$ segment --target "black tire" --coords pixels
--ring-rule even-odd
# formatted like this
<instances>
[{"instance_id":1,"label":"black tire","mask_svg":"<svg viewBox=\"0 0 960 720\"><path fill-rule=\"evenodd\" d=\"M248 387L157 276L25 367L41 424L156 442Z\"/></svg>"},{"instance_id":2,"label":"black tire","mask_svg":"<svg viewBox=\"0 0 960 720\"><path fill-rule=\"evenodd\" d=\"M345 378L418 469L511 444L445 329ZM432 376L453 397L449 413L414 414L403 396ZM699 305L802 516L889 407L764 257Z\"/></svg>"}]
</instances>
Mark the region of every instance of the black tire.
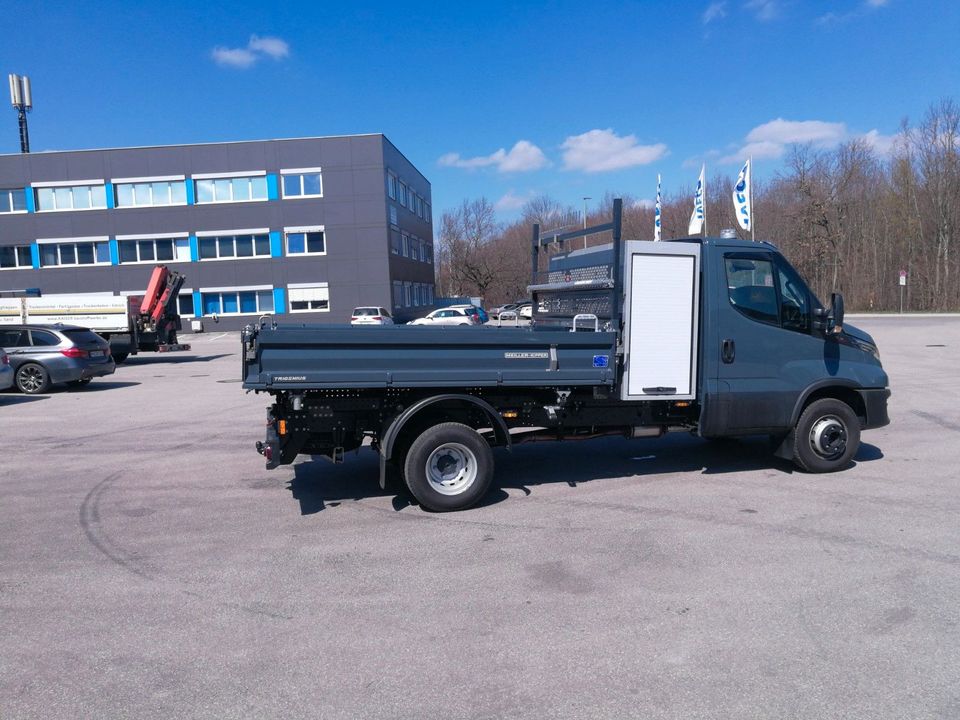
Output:
<instances>
[{"instance_id":1,"label":"black tire","mask_svg":"<svg viewBox=\"0 0 960 720\"><path fill-rule=\"evenodd\" d=\"M130 353L124 352L120 352L118 353L112 353L112 356L116 364L120 364L124 362L128 357Z\"/></svg>"},{"instance_id":2,"label":"black tire","mask_svg":"<svg viewBox=\"0 0 960 720\"><path fill-rule=\"evenodd\" d=\"M492 479L494 462L491 447L475 430L463 424L450 422L436 425L425 430L411 445L404 463L404 478L410 492L423 507L436 511L449 511L466 509L472 506L486 495Z\"/></svg>"},{"instance_id":3,"label":"black tire","mask_svg":"<svg viewBox=\"0 0 960 720\"><path fill-rule=\"evenodd\" d=\"M26 394L39 394L46 393L52 385L48 371L41 365L36 363L25 363L18 368L16 372L15 381L17 386L20 391Z\"/></svg>"},{"instance_id":4,"label":"black tire","mask_svg":"<svg viewBox=\"0 0 960 720\"><path fill-rule=\"evenodd\" d=\"M849 405L839 400L831 398L824 398L813 402L805 408L797 423L794 444L794 462L802 470L813 473L826 473L843 469L849 465L860 444L860 420Z\"/></svg>"}]
</instances>

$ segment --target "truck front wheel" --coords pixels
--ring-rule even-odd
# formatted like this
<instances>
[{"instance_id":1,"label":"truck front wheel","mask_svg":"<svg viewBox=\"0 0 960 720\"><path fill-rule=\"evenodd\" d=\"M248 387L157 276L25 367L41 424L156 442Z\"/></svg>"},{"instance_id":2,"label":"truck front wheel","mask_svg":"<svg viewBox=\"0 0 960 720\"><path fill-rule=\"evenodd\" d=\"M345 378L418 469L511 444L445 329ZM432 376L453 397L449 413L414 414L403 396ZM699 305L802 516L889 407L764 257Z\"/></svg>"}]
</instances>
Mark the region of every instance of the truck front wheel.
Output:
<instances>
[{"instance_id":1,"label":"truck front wheel","mask_svg":"<svg viewBox=\"0 0 960 720\"><path fill-rule=\"evenodd\" d=\"M802 469L808 472L819 473L831 472L845 468L858 450L860 441L860 421L849 405L832 397L813 401L802 413L796 427L794 451L794 462Z\"/></svg>"},{"instance_id":2,"label":"truck front wheel","mask_svg":"<svg viewBox=\"0 0 960 720\"><path fill-rule=\"evenodd\" d=\"M494 465L492 451L487 441L471 428L463 424L449 422L430 427L419 436L410 447L404 463L404 477L410 492L423 507L436 511L448 511L466 509L477 503L486 493L492 479Z\"/></svg>"}]
</instances>

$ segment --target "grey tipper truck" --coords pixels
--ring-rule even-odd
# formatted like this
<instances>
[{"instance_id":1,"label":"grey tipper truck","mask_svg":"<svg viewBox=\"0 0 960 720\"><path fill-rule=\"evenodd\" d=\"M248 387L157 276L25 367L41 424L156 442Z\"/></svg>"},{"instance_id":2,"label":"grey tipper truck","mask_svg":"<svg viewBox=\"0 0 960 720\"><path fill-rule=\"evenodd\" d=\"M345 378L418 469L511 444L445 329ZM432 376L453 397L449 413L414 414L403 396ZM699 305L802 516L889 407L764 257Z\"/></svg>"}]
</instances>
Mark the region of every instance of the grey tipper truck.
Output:
<instances>
[{"instance_id":1,"label":"grey tipper truck","mask_svg":"<svg viewBox=\"0 0 960 720\"><path fill-rule=\"evenodd\" d=\"M534 314L531 327L364 327L274 324L269 317L243 330L243 388L272 394L265 440L256 444L269 469L292 462L300 454L323 455L337 463L368 439L380 456L380 483L402 478L420 505L438 511L468 508L485 496L493 476L493 448L534 439L582 439L605 435L655 437L669 431L686 431L708 438L763 434L774 439L775 454L810 472L829 472L847 467L859 447L861 430L887 425L888 379L871 336L843 323L843 300L837 293L824 308L780 252L771 244L724 239L688 239L668 242L620 241L622 202L616 200L611 222L569 233L544 236L533 226L532 293ZM564 244L579 236L609 231L613 245L564 253ZM543 272L540 266L550 248L556 249Z\"/></svg>"}]
</instances>

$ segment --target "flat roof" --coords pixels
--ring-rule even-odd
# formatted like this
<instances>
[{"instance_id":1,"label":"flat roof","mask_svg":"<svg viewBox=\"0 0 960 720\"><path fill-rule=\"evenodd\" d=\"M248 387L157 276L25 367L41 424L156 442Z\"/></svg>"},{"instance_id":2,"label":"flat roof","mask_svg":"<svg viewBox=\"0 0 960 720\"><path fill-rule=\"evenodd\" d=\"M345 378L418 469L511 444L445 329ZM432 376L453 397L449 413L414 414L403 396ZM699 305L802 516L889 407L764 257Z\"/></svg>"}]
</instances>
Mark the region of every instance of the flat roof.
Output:
<instances>
[{"instance_id":1,"label":"flat roof","mask_svg":"<svg viewBox=\"0 0 960 720\"><path fill-rule=\"evenodd\" d=\"M275 142L330 139L360 137L380 136L387 137L382 133L359 133L355 134L347 134L323 136L313 136L286 138L276 138L241 140L149 145L75 149L69 150L50 150L32 151L28 153L0 153L0 158L11 157L18 157L24 155L43 155L63 153L94 152L100 152L120 150L156 149L218 145L267 142Z\"/></svg>"}]
</instances>

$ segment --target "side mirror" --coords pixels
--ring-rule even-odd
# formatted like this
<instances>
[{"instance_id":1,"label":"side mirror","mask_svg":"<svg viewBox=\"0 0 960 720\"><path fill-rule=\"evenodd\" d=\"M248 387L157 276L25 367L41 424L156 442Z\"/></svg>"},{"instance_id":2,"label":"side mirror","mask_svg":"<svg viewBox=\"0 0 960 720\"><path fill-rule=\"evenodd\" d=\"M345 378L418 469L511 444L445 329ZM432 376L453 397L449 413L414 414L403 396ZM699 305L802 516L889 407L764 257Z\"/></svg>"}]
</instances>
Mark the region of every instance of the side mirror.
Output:
<instances>
[{"instance_id":1,"label":"side mirror","mask_svg":"<svg viewBox=\"0 0 960 720\"><path fill-rule=\"evenodd\" d=\"M816 308L813 313L813 328L827 335L841 333L844 316L844 302L842 294L838 293L831 293L831 300L829 308Z\"/></svg>"},{"instance_id":2,"label":"side mirror","mask_svg":"<svg viewBox=\"0 0 960 720\"><path fill-rule=\"evenodd\" d=\"M838 293L831 293L831 332L836 333L841 332L844 319L844 302L842 294Z\"/></svg>"}]
</instances>

